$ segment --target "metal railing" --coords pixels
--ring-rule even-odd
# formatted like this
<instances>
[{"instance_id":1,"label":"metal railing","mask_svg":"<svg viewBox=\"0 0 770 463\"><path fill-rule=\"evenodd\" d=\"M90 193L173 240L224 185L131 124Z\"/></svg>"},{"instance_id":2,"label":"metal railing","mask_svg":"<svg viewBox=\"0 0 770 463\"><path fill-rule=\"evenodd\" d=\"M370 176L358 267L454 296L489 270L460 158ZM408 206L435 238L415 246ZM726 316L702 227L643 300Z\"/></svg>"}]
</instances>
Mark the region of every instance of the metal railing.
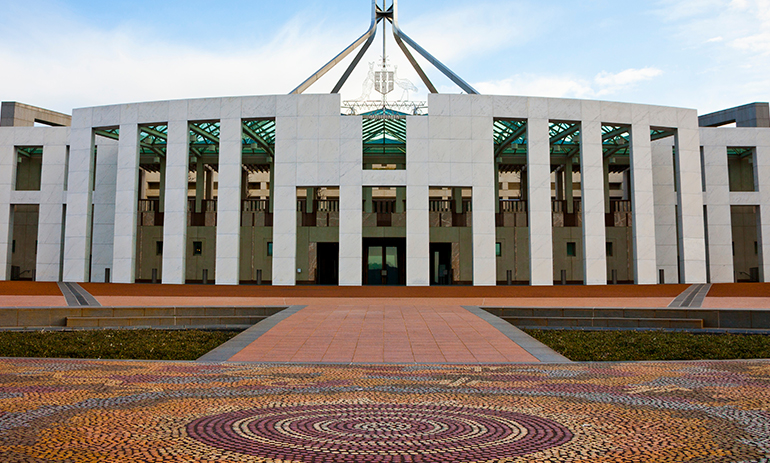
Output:
<instances>
[{"instance_id":1,"label":"metal railing","mask_svg":"<svg viewBox=\"0 0 770 463\"><path fill-rule=\"evenodd\" d=\"M257 200L253 199L248 200L242 200L242 212L264 212L268 211L269 207L269 200L265 199L259 199Z\"/></svg>"},{"instance_id":2,"label":"metal railing","mask_svg":"<svg viewBox=\"0 0 770 463\"><path fill-rule=\"evenodd\" d=\"M523 200L500 200L500 212L517 213L523 213L527 212L527 201Z\"/></svg>"}]
</instances>

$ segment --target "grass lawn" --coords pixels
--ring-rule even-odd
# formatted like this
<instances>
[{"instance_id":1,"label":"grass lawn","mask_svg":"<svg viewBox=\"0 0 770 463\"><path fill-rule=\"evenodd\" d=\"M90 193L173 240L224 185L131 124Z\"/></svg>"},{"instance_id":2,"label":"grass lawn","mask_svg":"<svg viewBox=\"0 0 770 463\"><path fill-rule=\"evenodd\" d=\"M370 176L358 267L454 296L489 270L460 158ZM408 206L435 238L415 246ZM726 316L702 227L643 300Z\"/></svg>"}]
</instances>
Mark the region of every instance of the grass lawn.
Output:
<instances>
[{"instance_id":1,"label":"grass lawn","mask_svg":"<svg viewBox=\"0 0 770 463\"><path fill-rule=\"evenodd\" d=\"M240 333L235 331L199 331L125 330L104 330L106 331L40 332L0 332L0 357L76 358L97 359L173 360L195 360Z\"/></svg>"},{"instance_id":2,"label":"grass lawn","mask_svg":"<svg viewBox=\"0 0 770 463\"><path fill-rule=\"evenodd\" d=\"M568 330L534 330L526 329L527 333L573 361L644 361L742 359L770 358L770 335L702 334L695 334L679 332L644 331L590 331Z\"/></svg>"}]
</instances>

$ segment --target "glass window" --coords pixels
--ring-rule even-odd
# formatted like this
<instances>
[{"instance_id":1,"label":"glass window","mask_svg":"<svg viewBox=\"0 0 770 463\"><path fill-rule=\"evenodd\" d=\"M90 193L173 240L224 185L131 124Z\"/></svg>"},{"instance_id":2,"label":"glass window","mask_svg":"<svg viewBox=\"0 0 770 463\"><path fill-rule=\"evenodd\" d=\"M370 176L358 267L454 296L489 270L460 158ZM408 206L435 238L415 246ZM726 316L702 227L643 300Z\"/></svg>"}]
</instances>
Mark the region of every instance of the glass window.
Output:
<instances>
[{"instance_id":1,"label":"glass window","mask_svg":"<svg viewBox=\"0 0 770 463\"><path fill-rule=\"evenodd\" d=\"M267 245L267 256L273 256L273 244L272 242L268 242Z\"/></svg>"},{"instance_id":2,"label":"glass window","mask_svg":"<svg viewBox=\"0 0 770 463\"><path fill-rule=\"evenodd\" d=\"M202 254L202 249L203 245L201 241L194 241L193 244L193 255L196 256L201 256Z\"/></svg>"},{"instance_id":3,"label":"glass window","mask_svg":"<svg viewBox=\"0 0 770 463\"><path fill-rule=\"evenodd\" d=\"M613 248L613 243L611 242L606 242L606 256L608 257L612 257L614 249Z\"/></svg>"},{"instance_id":4,"label":"glass window","mask_svg":"<svg viewBox=\"0 0 770 463\"><path fill-rule=\"evenodd\" d=\"M501 247L501 243L496 243L496 256L499 257L502 255Z\"/></svg>"},{"instance_id":5,"label":"glass window","mask_svg":"<svg viewBox=\"0 0 770 463\"><path fill-rule=\"evenodd\" d=\"M163 253L163 241L157 241L156 244L156 255L162 255Z\"/></svg>"},{"instance_id":6,"label":"glass window","mask_svg":"<svg viewBox=\"0 0 770 463\"><path fill-rule=\"evenodd\" d=\"M567 256L571 257L575 257L576 255L576 243L574 242L568 242L567 245Z\"/></svg>"}]
</instances>

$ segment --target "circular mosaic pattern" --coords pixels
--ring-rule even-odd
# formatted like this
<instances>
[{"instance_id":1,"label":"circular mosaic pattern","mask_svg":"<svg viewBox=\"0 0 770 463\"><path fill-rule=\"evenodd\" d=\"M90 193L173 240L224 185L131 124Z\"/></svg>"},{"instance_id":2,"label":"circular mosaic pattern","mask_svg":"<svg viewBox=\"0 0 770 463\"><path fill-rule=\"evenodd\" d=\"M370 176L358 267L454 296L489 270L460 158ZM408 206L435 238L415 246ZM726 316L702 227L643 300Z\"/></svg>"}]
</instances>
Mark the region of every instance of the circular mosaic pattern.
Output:
<instances>
[{"instance_id":1,"label":"circular mosaic pattern","mask_svg":"<svg viewBox=\"0 0 770 463\"><path fill-rule=\"evenodd\" d=\"M266 458L308 462L333 461L380 462L384 461L397 462L409 461L432 462L490 460L524 455L564 444L574 437L564 426L550 420L503 410L434 405L366 404L329 404L244 410L200 418L186 426L190 437L219 449Z\"/></svg>"}]
</instances>

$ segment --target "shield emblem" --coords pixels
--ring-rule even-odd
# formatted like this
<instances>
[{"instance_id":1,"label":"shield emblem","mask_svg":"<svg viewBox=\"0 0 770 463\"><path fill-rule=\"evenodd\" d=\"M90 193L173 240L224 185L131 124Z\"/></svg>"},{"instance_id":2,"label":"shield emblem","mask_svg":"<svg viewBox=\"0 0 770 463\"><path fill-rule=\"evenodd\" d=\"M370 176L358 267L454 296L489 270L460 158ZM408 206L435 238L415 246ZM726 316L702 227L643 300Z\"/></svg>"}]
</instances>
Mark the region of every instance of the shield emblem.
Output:
<instances>
[{"instance_id":1,"label":"shield emblem","mask_svg":"<svg viewBox=\"0 0 770 463\"><path fill-rule=\"evenodd\" d=\"M383 95L392 92L394 89L394 71L375 71L375 90Z\"/></svg>"}]
</instances>

